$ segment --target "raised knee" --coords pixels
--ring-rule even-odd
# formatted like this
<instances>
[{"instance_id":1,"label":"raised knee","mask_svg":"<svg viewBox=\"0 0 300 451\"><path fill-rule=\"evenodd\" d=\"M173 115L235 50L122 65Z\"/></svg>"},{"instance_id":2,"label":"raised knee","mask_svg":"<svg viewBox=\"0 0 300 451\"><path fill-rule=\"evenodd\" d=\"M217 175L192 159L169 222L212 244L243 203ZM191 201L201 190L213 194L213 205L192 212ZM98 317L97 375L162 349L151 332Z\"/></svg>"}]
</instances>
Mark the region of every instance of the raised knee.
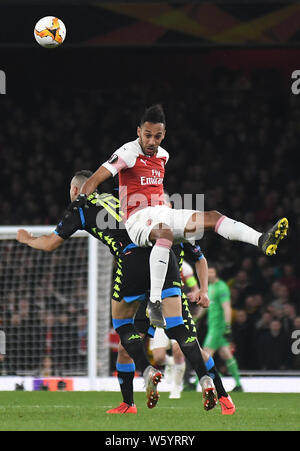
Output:
<instances>
[{"instance_id":1,"label":"raised knee","mask_svg":"<svg viewBox=\"0 0 300 451\"><path fill-rule=\"evenodd\" d=\"M216 210L212 210L210 211L206 211L204 214L204 219L205 227L214 228L219 220L223 215L217 211Z\"/></svg>"},{"instance_id":2,"label":"raised knee","mask_svg":"<svg viewBox=\"0 0 300 451\"><path fill-rule=\"evenodd\" d=\"M150 237L149 237L152 242L155 242L161 239L164 239L170 241L172 244L174 240L174 236L172 230L165 224L162 223L160 224L151 230Z\"/></svg>"},{"instance_id":3,"label":"raised knee","mask_svg":"<svg viewBox=\"0 0 300 451\"><path fill-rule=\"evenodd\" d=\"M211 218L216 220L216 221L220 219L223 215L217 211L216 210L212 210L210 211L209 211Z\"/></svg>"}]
</instances>

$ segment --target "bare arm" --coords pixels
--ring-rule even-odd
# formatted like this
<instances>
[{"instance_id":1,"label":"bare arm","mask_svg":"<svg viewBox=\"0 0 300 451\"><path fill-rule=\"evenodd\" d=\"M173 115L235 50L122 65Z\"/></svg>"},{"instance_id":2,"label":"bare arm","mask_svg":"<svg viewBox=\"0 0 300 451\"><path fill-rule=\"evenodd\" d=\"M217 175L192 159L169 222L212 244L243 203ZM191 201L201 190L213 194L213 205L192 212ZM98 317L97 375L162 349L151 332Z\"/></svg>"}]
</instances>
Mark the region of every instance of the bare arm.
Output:
<instances>
[{"instance_id":1,"label":"bare arm","mask_svg":"<svg viewBox=\"0 0 300 451\"><path fill-rule=\"evenodd\" d=\"M208 268L207 261L205 257L202 257L201 259L196 262L195 267L200 286L200 291L204 293L208 293Z\"/></svg>"},{"instance_id":2,"label":"bare arm","mask_svg":"<svg viewBox=\"0 0 300 451\"><path fill-rule=\"evenodd\" d=\"M42 250L46 252L51 252L58 248L64 241L63 239L54 233L47 235L43 235L39 237L34 237L27 231L23 229L19 229L17 233L17 237L16 238L20 243L25 244L35 249Z\"/></svg>"},{"instance_id":3,"label":"bare arm","mask_svg":"<svg viewBox=\"0 0 300 451\"><path fill-rule=\"evenodd\" d=\"M81 194L86 194L87 196L94 192L97 189L98 185L99 185L108 179L112 176L112 173L107 169L103 166L100 166L96 172L84 183L81 189Z\"/></svg>"},{"instance_id":4,"label":"bare arm","mask_svg":"<svg viewBox=\"0 0 300 451\"><path fill-rule=\"evenodd\" d=\"M195 302L205 308L209 307L208 288L208 268L207 261L205 257L202 257L201 259L196 262L195 267L200 286L200 288L195 294L193 291L189 297L192 302Z\"/></svg>"}]
</instances>

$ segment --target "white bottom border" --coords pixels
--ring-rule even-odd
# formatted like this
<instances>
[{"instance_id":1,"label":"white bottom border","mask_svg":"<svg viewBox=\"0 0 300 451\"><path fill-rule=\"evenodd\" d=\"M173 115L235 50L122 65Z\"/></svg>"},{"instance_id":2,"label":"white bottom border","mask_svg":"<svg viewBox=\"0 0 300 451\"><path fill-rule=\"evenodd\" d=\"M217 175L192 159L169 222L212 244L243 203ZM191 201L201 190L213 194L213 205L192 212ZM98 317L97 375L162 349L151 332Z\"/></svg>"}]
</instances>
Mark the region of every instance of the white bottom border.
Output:
<instances>
[{"instance_id":1,"label":"white bottom border","mask_svg":"<svg viewBox=\"0 0 300 451\"><path fill-rule=\"evenodd\" d=\"M241 383L245 392L282 393L300 393L300 377L295 377L292 376L288 377L241 377ZM10 377L0 376L0 391L14 391L16 384L22 384L23 382L25 391L32 391L35 378L31 377ZM119 386L117 377L109 377L105 378L96 378L96 391L119 391ZM74 391L90 391L90 383L88 377L68 377L65 379L73 379ZM144 380L140 377L134 378L134 391L139 392L144 392ZM231 391L235 385L234 381L230 376L222 378L224 386L227 391ZM163 380L159 385L159 392L169 392L171 387ZM47 382L47 377L42 379ZM199 384L197 390L200 391Z\"/></svg>"}]
</instances>

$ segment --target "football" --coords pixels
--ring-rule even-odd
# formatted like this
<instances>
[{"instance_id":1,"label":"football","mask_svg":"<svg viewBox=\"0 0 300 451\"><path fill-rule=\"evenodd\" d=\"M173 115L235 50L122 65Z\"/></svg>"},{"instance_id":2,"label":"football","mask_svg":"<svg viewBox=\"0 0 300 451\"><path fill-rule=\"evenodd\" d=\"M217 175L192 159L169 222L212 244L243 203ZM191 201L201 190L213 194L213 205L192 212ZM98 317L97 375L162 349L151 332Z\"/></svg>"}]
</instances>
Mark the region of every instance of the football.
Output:
<instances>
[{"instance_id":1,"label":"football","mask_svg":"<svg viewBox=\"0 0 300 451\"><path fill-rule=\"evenodd\" d=\"M40 19L36 24L34 30L34 36L39 45L46 48L55 48L59 46L64 42L66 35L66 28L64 24L61 20L56 17L52 16L47 16Z\"/></svg>"}]
</instances>

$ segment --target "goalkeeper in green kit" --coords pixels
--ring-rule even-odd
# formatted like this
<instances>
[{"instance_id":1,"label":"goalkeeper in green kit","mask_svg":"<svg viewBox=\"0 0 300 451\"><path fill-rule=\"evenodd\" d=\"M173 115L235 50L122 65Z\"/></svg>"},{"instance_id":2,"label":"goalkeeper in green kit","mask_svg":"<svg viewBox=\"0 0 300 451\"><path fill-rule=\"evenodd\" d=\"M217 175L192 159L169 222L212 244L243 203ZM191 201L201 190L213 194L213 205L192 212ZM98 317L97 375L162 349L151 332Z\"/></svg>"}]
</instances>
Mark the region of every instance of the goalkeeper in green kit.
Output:
<instances>
[{"instance_id":1,"label":"goalkeeper in green kit","mask_svg":"<svg viewBox=\"0 0 300 451\"><path fill-rule=\"evenodd\" d=\"M218 351L220 356L225 362L229 374L234 378L236 385L233 391L243 391L240 380L239 368L237 362L230 349L231 335L231 306L230 291L226 283L222 280L218 278L216 267L214 265L210 265L208 269L208 296L210 300L210 304L208 310L208 316L207 320L208 330L203 345L204 350L213 356L216 351Z\"/></svg>"}]
</instances>

